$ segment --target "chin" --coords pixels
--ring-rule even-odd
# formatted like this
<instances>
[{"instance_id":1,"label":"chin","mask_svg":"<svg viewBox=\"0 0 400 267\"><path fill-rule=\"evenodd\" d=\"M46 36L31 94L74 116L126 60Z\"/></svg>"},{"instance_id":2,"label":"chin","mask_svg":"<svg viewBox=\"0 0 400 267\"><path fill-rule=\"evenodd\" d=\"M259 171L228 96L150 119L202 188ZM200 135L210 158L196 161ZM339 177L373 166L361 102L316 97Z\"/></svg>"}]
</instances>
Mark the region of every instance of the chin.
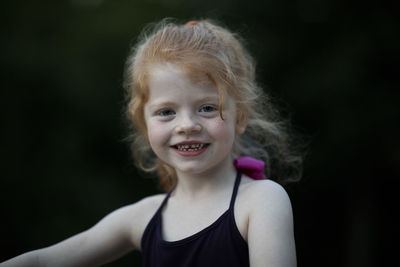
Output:
<instances>
[{"instance_id":1,"label":"chin","mask_svg":"<svg viewBox=\"0 0 400 267\"><path fill-rule=\"evenodd\" d=\"M202 165L201 166L198 162L194 164L183 164L179 166L175 166L175 169L184 174L199 175L208 173L218 167L218 163L217 165L206 164Z\"/></svg>"},{"instance_id":2,"label":"chin","mask_svg":"<svg viewBox=\"0 0 400 267\"><path fill-rule=\"evenodd\" d=\"M199 168L199 166L194 167L186 166L184 167L177 167L176 169L180 172L184 174L188 174L197 175L202 173L206 171L206 169L204 168Z\"/></svg>"}]
</instances>

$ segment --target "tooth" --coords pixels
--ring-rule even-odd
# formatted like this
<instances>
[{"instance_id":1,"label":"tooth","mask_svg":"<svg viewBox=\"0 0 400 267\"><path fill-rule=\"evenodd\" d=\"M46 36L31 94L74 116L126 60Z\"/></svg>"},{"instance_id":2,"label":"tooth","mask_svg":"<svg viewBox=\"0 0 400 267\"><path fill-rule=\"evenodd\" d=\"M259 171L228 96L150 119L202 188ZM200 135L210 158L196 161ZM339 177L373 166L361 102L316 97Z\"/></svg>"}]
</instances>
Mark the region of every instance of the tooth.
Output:
<instances>
[{"instance_id":1,"label":"tooth","mask_svg":"<svg viewBox=\"0 0 400 267\"><path fill-rule=\"evenodd\" d=\"M177 150L184 151L196 151L202 149L204 146L204 144L200 143L196 144L187 144L181 145L183 144L177 145L175 146L179 149Z\"/></svg>"}]
</instances>

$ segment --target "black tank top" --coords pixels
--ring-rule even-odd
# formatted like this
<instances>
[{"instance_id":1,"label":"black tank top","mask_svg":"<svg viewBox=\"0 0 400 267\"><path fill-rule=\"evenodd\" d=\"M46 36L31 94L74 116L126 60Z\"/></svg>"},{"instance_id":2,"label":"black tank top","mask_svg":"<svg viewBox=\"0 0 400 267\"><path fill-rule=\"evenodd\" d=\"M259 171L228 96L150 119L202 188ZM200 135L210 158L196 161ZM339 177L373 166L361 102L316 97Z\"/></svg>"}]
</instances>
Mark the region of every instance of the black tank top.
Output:
<instances>
[{"instance_id":1,"label":"black tank top","mask_svg":"<svg viewBox=\"0 0 400 267\"><path fill-rule=\"evenodd\" d=\"M144 231L141 242L143 258L143 267L150 267L224 267L249 266L249 256L247 243L241 235L236 225L234 214L234 205L242 174L238 171L230 203L229 209L225 212L213 223L199 232L181 240L171 242L163 240L161 228L162 222L162 210L172 192L169 192Z\"/></svg>"}]
</instances>

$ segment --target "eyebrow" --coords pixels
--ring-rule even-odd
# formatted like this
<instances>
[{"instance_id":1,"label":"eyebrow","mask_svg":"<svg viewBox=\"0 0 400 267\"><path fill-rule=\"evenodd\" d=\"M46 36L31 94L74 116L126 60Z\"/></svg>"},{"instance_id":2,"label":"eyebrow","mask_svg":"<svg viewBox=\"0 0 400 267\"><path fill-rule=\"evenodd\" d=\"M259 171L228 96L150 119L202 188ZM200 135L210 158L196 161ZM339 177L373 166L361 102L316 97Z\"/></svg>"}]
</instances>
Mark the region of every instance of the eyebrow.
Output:
<instances>
[{"instance_id":1,"label":"eyebrow","mask_svg":"<svg viewBox=\"0 0 400 267\"><path fill-rule=\"evenodd\" d=\"M151 108L163 106L172 106L176 105L177 102L169 101L161 101L150 105L149 107ZM207 96L202 98L194 101L197 102L195 103L209 101L213 101L217 100L219 103L219 96Z\"/></svg>"}]
</instances>

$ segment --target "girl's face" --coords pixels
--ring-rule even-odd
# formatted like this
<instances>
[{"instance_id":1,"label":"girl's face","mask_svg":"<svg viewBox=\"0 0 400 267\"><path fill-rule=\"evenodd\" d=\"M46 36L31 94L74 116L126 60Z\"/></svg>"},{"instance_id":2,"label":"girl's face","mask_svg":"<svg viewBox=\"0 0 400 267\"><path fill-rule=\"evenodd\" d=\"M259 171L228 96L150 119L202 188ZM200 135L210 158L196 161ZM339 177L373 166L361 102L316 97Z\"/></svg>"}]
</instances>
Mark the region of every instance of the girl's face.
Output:
<instances>
[{"instance_id":1,"label":"girl's face","mask_svg":"<svg viewBox=\"0 0 400 267\"><path fill-rule=\"evenodd\" d=\"M231 153L236 131L240 133L244 131L244 127L236 126L236 111L235 102L228 96L224 96L223 113L224 120L221 119L219 111L219 95L217 89L209 83L193 83L180 68L172 64L164 64L153 67L149 74L148 84L149 90L149 98L144 107L148 138L151 146L156 155L163 161L174 168L179 173L201 174L219 167L223 164L232 164Z\"/></svg>"}]
</instances>

